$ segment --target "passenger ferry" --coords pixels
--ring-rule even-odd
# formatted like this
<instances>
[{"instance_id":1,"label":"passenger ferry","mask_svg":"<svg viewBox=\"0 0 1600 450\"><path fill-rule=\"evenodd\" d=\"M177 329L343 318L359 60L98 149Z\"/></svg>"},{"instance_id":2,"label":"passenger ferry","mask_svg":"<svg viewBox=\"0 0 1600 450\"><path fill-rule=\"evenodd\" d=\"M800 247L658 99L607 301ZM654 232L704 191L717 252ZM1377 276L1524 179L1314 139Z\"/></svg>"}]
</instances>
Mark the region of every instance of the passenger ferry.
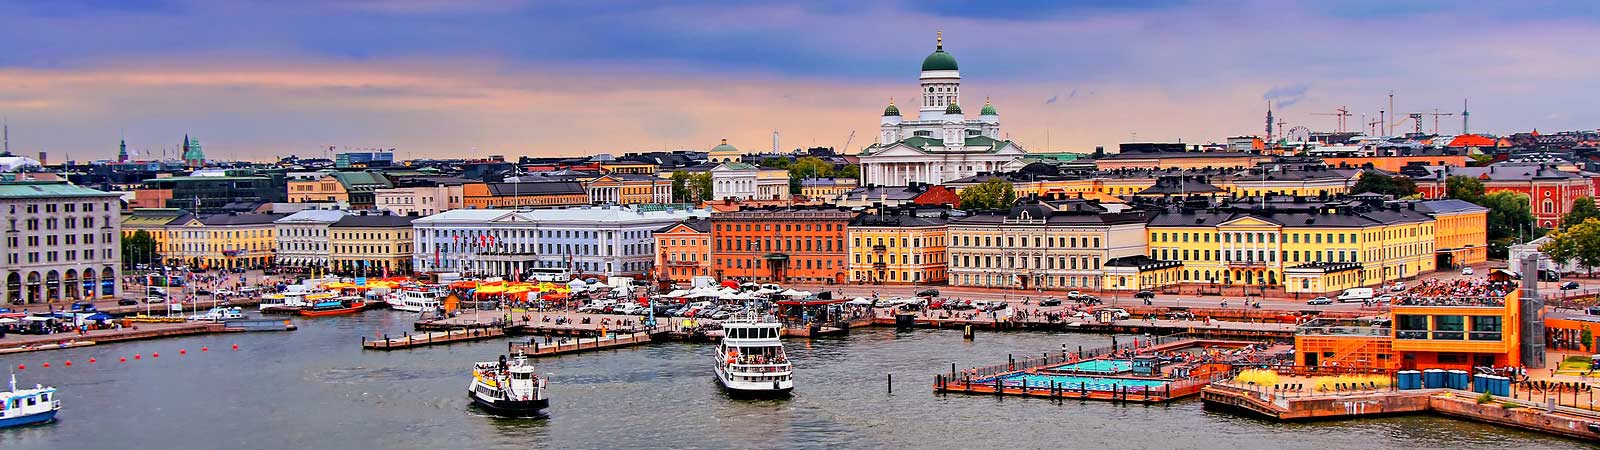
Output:
<instances>
[{"instance_id":1,"label":"passenger ferry","mask_svg":"<svg viewBox=\"0 0 1600 450\"><path fill-rule=\"evenodd\" d=\"M261 301L258 307L258 311L264 313L279 313L292 314L310 307L319 302L332 299L336 296L331 292L319 291L302 291L291 290L280 293L268 294L261 297Z\"/></svg>"},{"instance_id":2,"label":"passenger ferry","mask_svg":"<svg viewBox=\"0 0 1600 450\"><path fill-rule=\"evenodd\" d=\"M536 415L550 404L545 395L546 379L539 377L525 356L517 355L508 360L503 354L498 361L478 362L474 366L473 379L468 388L467 395L478 407L494 415L510 417L523 417Z\"/></svg>"},{"instance_id":3,"label":"passenger ferry","mask_svg":"<svg viewBox=\"0 0 1600 450\"><path fill-rule=\"evenodd\" d=\"M417 313L436 310L441 304L441 299L447 294L441 286L429 286L422 288L409 288L392 293L386 301L391 309Z\"/></svg>"},{"instance_id":4,"label":"passenger ferry","mask_svg":"<svg viewBox=\"0 0 1600 450\"><path fill-rule=\"evenodd\" d=\"M772 316L746 313L722 321L724 336L717 348L715 371L718 380L730 395L748 397L780 397L789 395L793 388L792 367L785 354L781 341L781 325Z\"/></svg>"},{"instance_id":5,"label":"passenger ferry","mask_svg":"<svg viewBox=\"0 0 1600 450\"><path fill-rule=\"evenodd\" d=\"M307 308L299 310L296 314L307 317L317 317L350 314L356 313L365 309L366 303L359 297L342 297L319 301Z\"/></svg>"},{"instance_id":6,"label":"passenger ferry","mask_svg":"<svg viewBox=\"0 0 1600 450\"><path fill-rule=\"evenodd\" d=\"M9 391L0 392L0 428L19 426L42 423L53 420L60 408L60 404L56 397L57 392L55 388L37 385L32 389L18 390L16 386L16 376L12 373L10 381Z\"/></svg>"},{"instance_id":7,"label":"passenger ferry","mask_svg":"<svg viewBox=\"0 0 1600 450\"><path fill-rule=\"evenodd\" d=\"M235 319L243 319L242 308L236 307L216 306L204 313L195 314L190 316L187 320L194 321L209 321L214 322Z\"/></svg>"}]
</instances>

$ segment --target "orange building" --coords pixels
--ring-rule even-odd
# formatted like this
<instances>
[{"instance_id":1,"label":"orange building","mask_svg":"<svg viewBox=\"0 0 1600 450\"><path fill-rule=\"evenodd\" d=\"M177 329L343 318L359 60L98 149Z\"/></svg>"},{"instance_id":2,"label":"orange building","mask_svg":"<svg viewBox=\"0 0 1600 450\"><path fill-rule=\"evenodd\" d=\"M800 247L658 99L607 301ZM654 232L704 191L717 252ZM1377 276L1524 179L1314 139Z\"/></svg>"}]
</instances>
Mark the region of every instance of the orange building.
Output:
<instances>
[{"instance_id":1,"label":"orange building","mask_svg":"<svg viewBox=\"0 0 1600 450\"><path fill-rule=\"evenodd\" d=\"M1450 166L1463 167L1471 160L1464 154L1429 154L1421 155L1362 156L1323 157L1324 163L1332 167L1338 167L1360 168L1369 164L1376 169L1397 173L1406 166L1414 163L1427 166Z\"/></svg>"},{"instance_id":2,"label":"orange building","mask_svg":"<svg viewBox=\"0 0 1600 450\"><path fill-rule=\"evenodd\" d=\"M713 276L711 260L711 221L703 218L694 218L655 231L653 235L657 249L655 265L658 273L658 279L671 280L677 282L687 282L696 276Z\"/></svg>"},{"instance_id":3,"label":"orange building","mask_svg":"<svg viewBox=\"0 0 1600 450\"><path fill-rule=\"evenodd\" d=\"M1514 290L1503 297L1467 298L1401 298L1391 305L1390 321L1332 324L1313 321L1299 328L1295 340L1297 365L1308 366L1398 370L1426 369L1458 369L1471 371L1478 366L1504 367L1522 365L1519 344L1521 338L1519 293Z\"/></svg>"},{"instance_id":4,"label":"orange building","mask_svg":"<svg viewBox=\"0 0 1600 450\"><path fill-rule=\"evenodd\" d=\"M752 209L713 214L711 219L712 271L715 277L782 282L843 283L848 272L846 239L848 222L856 215L843 207L796 207Z\"/></svg>"},{"instance_id":5,"label":"orange building","mask_svg":"<svg viewBox=\"0 0 1600 450\"><path fill-rule=\"evenodd\" d=\"M582 184L575 182L524 182L520 183L477 183L463 185L463 202L465 207L471 209L485 209L511 207L554 207L584 205L589 204L589 198Z\"/></svg>"}]
</instances>

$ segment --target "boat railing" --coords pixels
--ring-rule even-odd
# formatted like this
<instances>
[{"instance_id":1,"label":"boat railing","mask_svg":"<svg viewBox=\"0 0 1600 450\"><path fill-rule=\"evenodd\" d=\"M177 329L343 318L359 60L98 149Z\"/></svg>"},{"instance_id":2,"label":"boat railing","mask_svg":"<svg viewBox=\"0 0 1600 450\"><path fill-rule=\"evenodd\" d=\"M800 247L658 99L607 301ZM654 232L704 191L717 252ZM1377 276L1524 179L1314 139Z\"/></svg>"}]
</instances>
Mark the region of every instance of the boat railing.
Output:
<instances>
[{"instance_id":1,"label":"boat railing","mask_svg":"<svg viewBox=\"0 0 1600 450\"><path fill-rule=\"evenodd\" d=\"M737 363L730 365L729 371L737 373L768 373L792 371L792 367L788 364L742 364Z\"/></svg>"}]
</instances>

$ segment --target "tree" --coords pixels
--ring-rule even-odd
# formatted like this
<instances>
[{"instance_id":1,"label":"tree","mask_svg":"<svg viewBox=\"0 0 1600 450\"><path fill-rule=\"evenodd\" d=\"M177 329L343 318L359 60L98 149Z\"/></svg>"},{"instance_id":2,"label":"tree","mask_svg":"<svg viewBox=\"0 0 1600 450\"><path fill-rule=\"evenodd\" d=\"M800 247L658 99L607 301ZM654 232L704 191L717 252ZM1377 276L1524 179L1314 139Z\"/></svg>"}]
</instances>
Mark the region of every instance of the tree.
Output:
<instances>
[{"instance_id":1,"label":"tree","mask_svg":"<svg viewBox=\"0 0 1600 450\"><path fill-rule=\"evenodd\" d=\"M791 178L801 179L802 178L820 178L833 177L835 170L834 165L817 157L804 157L788 165Z\"/></svg>"},{"instance_id":2,"label":"tree","mask_svg":"<svg viewBox=\"0 0 1600 450\"><path fill-rule=\"evenodd\" d=\"M1466 155L1473 160L1472 166L1480 167L1485 166L1493 162L1493 157L1489 155L1481 154L1470 154Z\"/></svg>"},{"instance_id":3,"label":"tree","mask_svg":"<svg viewBox=\"0 0 1600 450\"><path fill-rule=\"evenodd\" d=\"M1592 274L1594 267L1600 265L1600 219L1590 219L1565 229L1551 232L1549 241L1540 246L1540 251L1549 256L1553 260L1563 263L1574 262L1582 266Z\"/></svg>"},{"instance_id":4,"label":"tree","mask_svg":"<svg viewBox=\"0 0 1600 450\"><path fill-rule=\"evenodd\" d=\"M1581 343L1586 353L1589 352L1594 340L1594 335L1588 325L1585 325L1582 329L1580 335Z\"/></svg>"},{"instance_id":5,"label":"tree","mask_svg":"<svg viewBox=\"0 0 1600 450\"><path fill-rule=\"evenodd\" d=\"M1507 247L1515 238L1534 239L1539 233L1531 226L1534 222L1529 198L1527 195L1509 191L1497 191L1481 198L1476 204L1489 209L1486 217L1488 240L1500 247Z\"/></svg>"},{"instance_id":6,"label":"tree","mask_svg":"<svg viewBox=\"0 0 1600 450\"><path fill-rule=\"evenodd\" d=\"M1415 182L1408 177L1400 176L1393 177L1374 171L1365 171L1360 179L1352 188L1353 193L1374 193L1392 196L1398 198L1412 195L1417 192Z\"/></svg>"},{"instance_id":7,"label":"tree","mask_svg":"<svg viewBox=\"0 0 1600 450\"><path fill-rule=\"evenodd\" d=\"M1560 227L1564 229L1582 223L1591 218L1600 218L1600 207L1597 206L1593 198L1589 197L1581 197L1574 201L1571 210L1563 217Z\"/></svg>"},{"instance_id":8,"label":"tree","mask_svg":"<svg viewBox=\"0 0 1600 450\"><path fill-rule=\"evenodd\" d=\"M788 169L792 164L788 158L778 157L764 159L759 165L764 168L779 169Z\"/></svg>"},{"instance_id":9,"label":"tree","mask_svg":"<svg viewBox=\"0 0 1600 450\"><path fill-rule=\"evenodd\" d=\"M836 176L838 177L845 178L860 179L860 166L855 164L850 164L845 166L837 172Z\"/></svg>"},{"instance_id":10,"label":"tree","mask_svg":"<svg viewBox=\"0 0 1600 450\"><path fill-rule=\"evenodd\" d=\"M160 259L153 236L145 230L138 230L130 235L124 235L121 242L123 260L126 267L134 264L144 264Z\"/></svg>"},{"instance_id":11,"label":"tree","mask_svg":"<svg viewBox=\"0 0 1600 450\"><path fill-rule=\"evenodd\" d=\"M687 172L680 170L673 172L671 176L673 199L675 203L687 203L690 196L688 190L688 183L690 176Z\"/></svg>"},{"instance_id":12,"label":"tree","mask_svg":"<svg viewBox=\"0 0 1600 450\"><path fill-rule=\"evenodd\" d=\"M1010 208L1015 202L1017 197L1012 185L1003 179L993 178L977 185L966 188L959 193L961 207L968 210L989 209L1001 209Z\"/></svg>"},{"instance_id":13,"label":"tree","mask_svg":"<svg viewBox=\"0 0 1600 450\"><path fill-rule=\"evenodd\" d=\"M1481 205L1481 202L1485 194L1485 188L1483 184L1480 180L1474 178L1463 176L1451 176L1446 179L1447 198L1458 199Z\"/></svg>"},{"instance_id":14,"label":"tree","mask_svg":"<svg viewBox=\"0 0 1600 450\"><path fill-rule=\"evenodd\" d=\"M711 200L713 195L712 182L712 174L709 172L702 172L690 176L688 180L688 188L691 193L688 199L694 202L701 201Z\"/></svg>"}]
</instances>

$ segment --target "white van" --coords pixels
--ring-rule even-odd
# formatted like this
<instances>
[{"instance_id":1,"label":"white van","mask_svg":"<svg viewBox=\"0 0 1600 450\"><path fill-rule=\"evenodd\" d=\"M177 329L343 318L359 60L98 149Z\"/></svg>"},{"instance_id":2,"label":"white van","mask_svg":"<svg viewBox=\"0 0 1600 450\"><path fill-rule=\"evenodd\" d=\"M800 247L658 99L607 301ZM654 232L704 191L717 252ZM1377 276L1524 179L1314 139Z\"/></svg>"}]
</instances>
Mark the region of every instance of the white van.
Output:
<instances>
[{"instance_id":1,"label":"white van","mask_svg":"<svg viewBox=\"0 0 1600 450\"><path fill-rule=\"evenodd\" d=\"M1337 300L1341 302L1359 302L1369 300L1373 298L1375 293L1373 288L1352 288L1346 290L1337 297Z\"/></svg>"}]
</instances>

